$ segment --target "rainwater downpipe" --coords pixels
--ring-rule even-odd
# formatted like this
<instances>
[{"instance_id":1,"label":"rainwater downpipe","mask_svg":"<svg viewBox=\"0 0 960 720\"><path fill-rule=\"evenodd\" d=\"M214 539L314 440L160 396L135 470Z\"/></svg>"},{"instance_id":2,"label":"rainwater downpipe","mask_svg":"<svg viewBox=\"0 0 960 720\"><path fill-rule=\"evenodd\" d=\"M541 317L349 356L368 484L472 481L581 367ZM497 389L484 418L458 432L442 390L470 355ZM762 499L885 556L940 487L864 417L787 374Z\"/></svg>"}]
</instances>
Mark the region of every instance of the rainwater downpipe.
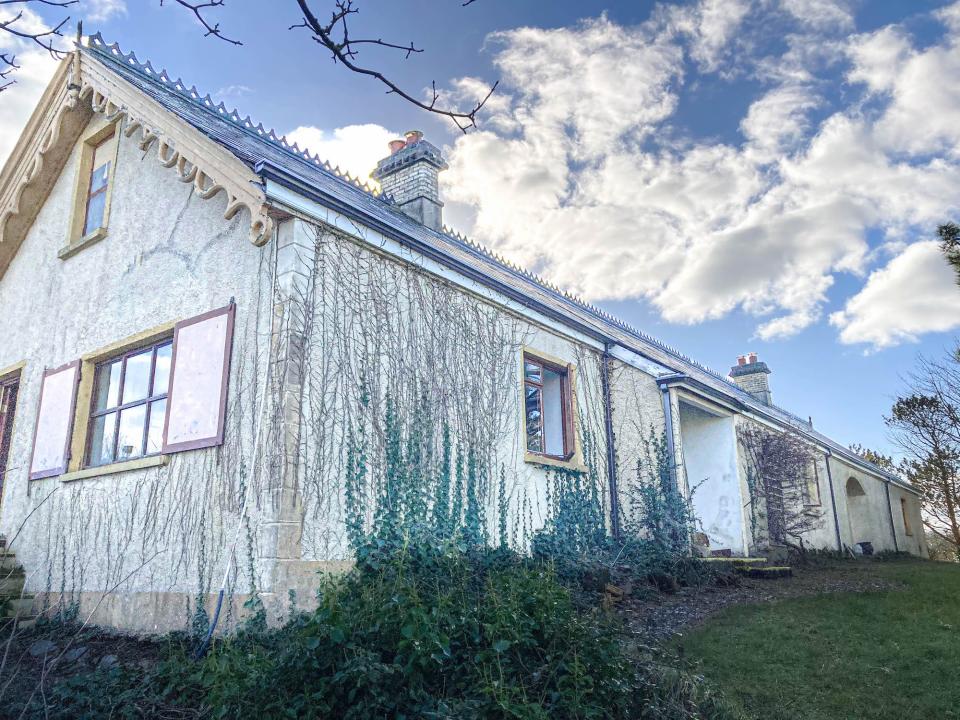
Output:
<instances>
[{"instance_id":1,"label":"rainwater downpipe","mask_svg":"<svg viewBox=\"0 0 960 720\"><path fill-rule=\"evenodd\" d=\"M619 499L617 476L615 444L615 436L613 428L611 386L609 369L611 358L610 352L611 344L605 341L601 367L601 379L602 383L607 456L607 467L610 497L611 532L614 538L619 540L621 536Z\"/></svg>"},{"instance_id":2,"label":"rainwater downpipe","mask_svg":"<svg viewBox=\"0 0 960 720\"><path fill-rule=\"evenodd\" d=\"M840 530L834 487L830 465L831 452L828 449L825 454L825 463L827 474L830 493L831 503L834 520L837 548L839 552L843 553L843 547Z\"/></svg>"}]
</instances>

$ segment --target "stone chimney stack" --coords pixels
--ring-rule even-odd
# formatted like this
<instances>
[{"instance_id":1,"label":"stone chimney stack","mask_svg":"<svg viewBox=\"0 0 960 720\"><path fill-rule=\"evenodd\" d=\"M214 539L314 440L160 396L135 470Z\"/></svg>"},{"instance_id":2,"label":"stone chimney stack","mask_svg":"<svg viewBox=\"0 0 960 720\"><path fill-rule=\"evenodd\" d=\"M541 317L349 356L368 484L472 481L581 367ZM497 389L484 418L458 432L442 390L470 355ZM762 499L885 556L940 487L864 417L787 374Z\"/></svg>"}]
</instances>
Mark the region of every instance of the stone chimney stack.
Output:
<instances>
[{"instance_id":1,"label":"stone chimney stack","mask_svg":"<svg viewBox=\"0 0 960 720\"><path fill-rule=\"evenodd\" d=\"M384 194L392 198L403 212L419 222L435 230L442 230L442 212L443 204L439 199L438 173L448 167L438 148L424 139L421 131L413 130L407 132L403 140L397 139L389 143L390 155L379 161L372 177L378 181Z\"/></svg>"},{"instance_id":2,"label":"stone chimney stack","mask_svg":"<svg viewBox=\"0 0 960 720\"><path fill-rule=\"evenodd\" d=\"M772 404L772 395L770 390L768 376L771 372L766 363L758 361L756 353L752 352L747 355L738 357L736 366L732 367L729 376L738 386L761 402L768 405Z\"/></svg>"}]
</instances>

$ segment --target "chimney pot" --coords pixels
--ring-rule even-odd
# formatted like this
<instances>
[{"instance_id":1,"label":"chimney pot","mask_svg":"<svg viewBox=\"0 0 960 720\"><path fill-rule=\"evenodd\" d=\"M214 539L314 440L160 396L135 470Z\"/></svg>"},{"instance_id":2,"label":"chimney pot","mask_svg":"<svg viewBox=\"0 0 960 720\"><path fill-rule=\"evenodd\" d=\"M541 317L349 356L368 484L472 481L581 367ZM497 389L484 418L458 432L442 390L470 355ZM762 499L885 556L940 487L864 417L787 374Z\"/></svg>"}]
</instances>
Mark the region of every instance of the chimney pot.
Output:
<instances>
[{"instance_id":1,"label":"chimney pot","mask_svg":"<svg viewBox=\"0 0 960 720\"><path fill-rule=\"evenodd\" d=\"M768 405L772 404L772 396L769 385L769 378L770 371L765 362L759 362L757 353L753 352L737 357L737 364L731 368L729 375L731 379L736 385L759 401Z\"/></svg>"},{"instance_id":2,"label":"chimney pot","mask_svg":"<svg viewBox=\"0 0 960 720\"><path fill-rule=\"evenodd\" d=\"M448 168L439 148L424 139L422 131L412 130L405 133L403 140L398 139L389 142L390 155L380 160L371 176L379 182L384 195L391 198L399 210L426 226L438 231L442 231L442 204L439 194L439 173Z\"/></svg>"}]
</instances>

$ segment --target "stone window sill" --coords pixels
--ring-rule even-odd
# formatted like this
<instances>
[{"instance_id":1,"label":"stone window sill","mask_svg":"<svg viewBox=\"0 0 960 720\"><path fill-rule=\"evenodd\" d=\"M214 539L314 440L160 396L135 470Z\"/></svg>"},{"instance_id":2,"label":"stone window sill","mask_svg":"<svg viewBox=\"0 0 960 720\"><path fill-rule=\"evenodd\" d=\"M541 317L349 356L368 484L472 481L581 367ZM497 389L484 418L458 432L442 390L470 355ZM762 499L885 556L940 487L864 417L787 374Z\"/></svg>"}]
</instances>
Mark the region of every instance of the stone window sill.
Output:
<instances>
[{"instance_id":1,"label":"stone window sill","mask_svg":"<svg viewBox=\"0 0 960 720\"><path fill-rule=\"evenodd\" d=\"M527 463L550 467L562 468L578 472L587 472L588 469L579 457L575 456L568 460L529 452L525 452L524 461Z\"/></svg>"},{"instance_id":2,"label":"stone window sill","mask_svg":"<svg viewBox=\"0 0 960 720\"><path fill-rule=\"evenodd\" d=\"M58 251L58 256L61 260L65 260L86 248L102 240L107 234L107 227L100 227L83 237L70 243Z\"/></svg>"},{"instance_id":3,"label":"stone window sill","mask_svg":"<svg viewBox=\"0 0 960 720\"><path fill-rule=\"evenodd\" d=\"M164 466L168 463L168 455L156 455L147 457L100 466L85 468L77 471L69 472L60 476L60 482L67 482L98 477L132 471Z\"/></svg>"}]
</instances>

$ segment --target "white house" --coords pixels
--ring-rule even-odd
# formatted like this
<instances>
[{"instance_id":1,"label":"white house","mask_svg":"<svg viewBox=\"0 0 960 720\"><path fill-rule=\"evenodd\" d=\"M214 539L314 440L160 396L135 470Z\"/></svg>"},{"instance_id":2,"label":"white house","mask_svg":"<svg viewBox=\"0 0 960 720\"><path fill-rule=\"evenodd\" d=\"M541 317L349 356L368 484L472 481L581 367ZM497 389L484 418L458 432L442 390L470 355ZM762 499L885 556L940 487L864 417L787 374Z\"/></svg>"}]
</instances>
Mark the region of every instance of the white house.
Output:
<instances>
[{"instance_id":1,"label":"white house","mask_svg":"<svg viewBox=\"0 0 960 720\"><path fill-rule=\"evenodd\" d=\"M429 468L424 484L448 477L442 510L449 516L473 512L490 540L500 536L522 549L557 510L557 491L571 485L597 505L611 534L630 522L630 488L651 438L663 443L680 489L698 486L692 501L711 551L756 552L750 491L736 428L748 424L798 433L816 454L802 502L817 522L805 542L831 550L870 542L874 548L926 553L915 490L771 403L766 366L750 355L723 376L442 227L437 175L445 166L439 150L416 133L394 142L375 172L382 191L375 192L220 103L96 35L61 64L0 176L0 529L24 571L25 591L35 610L70 603L100 623L141 631L184 627L194 602L208 600L226 578L229 624L244 597L256 590L274 609L286 606L289 590L309 598L314 572L349 562L351 537L377 521L384 463L401 451L408 467ZM417 489L425 514L442 505Z\"/></svg>"}]
</instances>

